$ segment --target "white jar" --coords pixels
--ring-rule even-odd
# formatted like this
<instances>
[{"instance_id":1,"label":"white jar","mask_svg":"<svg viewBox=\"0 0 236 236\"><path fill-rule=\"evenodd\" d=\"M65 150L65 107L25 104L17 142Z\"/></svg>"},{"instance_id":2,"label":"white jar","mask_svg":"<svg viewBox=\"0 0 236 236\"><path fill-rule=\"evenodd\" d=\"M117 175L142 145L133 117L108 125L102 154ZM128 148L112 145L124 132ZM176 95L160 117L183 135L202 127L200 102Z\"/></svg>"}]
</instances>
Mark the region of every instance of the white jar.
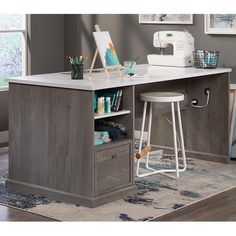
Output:
<instances>
[{"instance_id":1,"label":"white jar","mask_svg":"<svg viewBox=\"0 0 236 236\"><path fill-rule=\"evenodd\" d=\"M111 101L110 97L106 97L105 104L105 111L106 113L110 113L111 111Z\"/></svg>"},{"instance_id":2,"label":"white jar","mask_svg":"<svg viewBox=\"0 0 236 236\"><path fill-rule=\"evenodd\" d=\"M99 115L103 115L105 113L104 104L104 97L99 97L98 100L98 107L97 112Z\"/></svg>"}]
</instances>

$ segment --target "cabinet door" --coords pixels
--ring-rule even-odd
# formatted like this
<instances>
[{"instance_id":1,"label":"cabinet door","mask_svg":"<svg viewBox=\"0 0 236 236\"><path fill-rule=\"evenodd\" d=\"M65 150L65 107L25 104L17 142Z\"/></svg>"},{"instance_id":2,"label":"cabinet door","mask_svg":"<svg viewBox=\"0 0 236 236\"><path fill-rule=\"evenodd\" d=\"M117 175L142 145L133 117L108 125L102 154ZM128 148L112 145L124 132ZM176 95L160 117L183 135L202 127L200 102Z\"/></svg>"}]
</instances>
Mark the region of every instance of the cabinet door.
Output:
<instances>
[{"instance_id":1,"label":"cabinet door","mask_svg":"<svg viewBox=\"0 0 236 236\"><path fill-rule=\"evenodd\" d=\"M111 147L104 150L97 151L96 155L95 178L95 184L96 182L95 189L96 195L107 193L113 190L115 190L131 184L131 143L127 143L119 146Z\"/></svg>"}]
</instances>

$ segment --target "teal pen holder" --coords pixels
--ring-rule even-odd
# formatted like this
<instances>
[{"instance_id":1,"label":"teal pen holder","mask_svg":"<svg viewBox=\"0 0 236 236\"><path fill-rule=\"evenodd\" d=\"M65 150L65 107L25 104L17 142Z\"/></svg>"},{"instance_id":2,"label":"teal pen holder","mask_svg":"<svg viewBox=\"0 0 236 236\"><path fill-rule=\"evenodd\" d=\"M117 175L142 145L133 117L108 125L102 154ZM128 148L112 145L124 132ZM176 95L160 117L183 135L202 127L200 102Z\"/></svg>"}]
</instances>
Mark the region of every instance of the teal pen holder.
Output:
<instances>
[{"instance_id":1,"label":"teal pen holder","mask_svg":"<svg viewBox=\"0 0 236 236\"><path fill-rule=\"evenodd\" d=\"M83 78L83 64L72 64L71 79L78 80L82 80Z\"/></svg>"},{"instance_id":2,"label":"teal pen holder","mask_svg":"<svg viewBox=\"0 0 236 236\"><path fill-rule=\"evenodd\" d=\"M130 61L124 61L124 70L125 74L135 74L136 70L135 71L136 62Z\"/></svg>"}]
</instances>

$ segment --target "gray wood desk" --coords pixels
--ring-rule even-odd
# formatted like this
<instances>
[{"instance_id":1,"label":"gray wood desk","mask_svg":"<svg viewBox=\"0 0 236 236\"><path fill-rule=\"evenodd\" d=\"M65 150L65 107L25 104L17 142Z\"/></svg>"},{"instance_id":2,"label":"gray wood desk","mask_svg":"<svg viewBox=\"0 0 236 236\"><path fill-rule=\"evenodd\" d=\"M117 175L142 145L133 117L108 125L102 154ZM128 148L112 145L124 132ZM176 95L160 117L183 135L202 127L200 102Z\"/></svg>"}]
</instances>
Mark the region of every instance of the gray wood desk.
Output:
<instances>
[{"instance_id":1,"label":"gray wood desk","mask_svg":"<svg viewBox=\"0 0 236 236\"><path fill-rule=\"evenodd\" d=\"M207 70L191 68L151 67L145 65L139 65L136 72L144 76L133 78L117 78L117 73L112 73L110 79L106 79L104 73L94 73L92 79L86 78L81 81L71 80L69 73L60 73L30 76L9 79L9 177L7 181L7 187L20 191L25 191L45 195L60 200L74 203L90 207L94 207L125 196L137 193L137 189L134 183L134 160L133 155L134 129L140 130L139 123L139 118L144 105L139 101L139 93L147 91L183 91L186 95L186 102L182 104L184 136L188 156L215 161L226 162L228 157L228 133L229 75L230 69L221 69ZM98 146L94 146L94 125L95 121L94 108L93 98L96 91L119 87L123 88L122 109L125 112L106 118L127 125L127 139ZM152 143L170 150L172 145L171 131L162 113L157 106L155 109L154 130L152 137ZM203 109L194 109L190 104L193 98L197 98L201 104L205 98L204 91L206 87L211 89L211 96L209 105Z\"/></svg>"}]
</instances>

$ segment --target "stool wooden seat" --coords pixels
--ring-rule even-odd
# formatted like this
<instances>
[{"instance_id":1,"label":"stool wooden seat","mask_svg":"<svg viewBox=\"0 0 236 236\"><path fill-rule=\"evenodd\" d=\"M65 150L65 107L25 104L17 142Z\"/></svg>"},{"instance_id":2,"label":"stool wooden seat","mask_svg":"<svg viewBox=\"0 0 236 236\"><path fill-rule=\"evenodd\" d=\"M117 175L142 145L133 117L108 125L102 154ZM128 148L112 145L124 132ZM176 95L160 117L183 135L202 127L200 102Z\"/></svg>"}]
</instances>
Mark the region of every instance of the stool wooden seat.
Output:
<instances>
[{"instance_id":1,"label":"stool wooden seat","mask_svg":"<svg viewBox=\"0 0 236 236\"><path fill-rule=\"evenodd\" d=\"M185 171L187 167L185 151L183 133L179 102L184 100L184 94L180 93L170 92L150 92L148 93L144 93L140 94L140 98L144 103L143 116L140 136L139 153L141 152L142 146L144 129L147 109L147 104L150 103L149 110L148 134L147 146L150 146L151 129L152 121L152 117L153 103L170 103L171 105L172 122L173 128L174 154L175 152L175 169L163 169L159 170L149 167L149 152L147 153L146 158L146 163L145 167L150 172L141 174L139 173L140 165L140 159L137 160L137 164L136 175L139 177L143 177L151 175L161 173L159 174L171 173L176 172L176 178L179 178L179 172ZM178 122L180 134L180 142L184 166L181 170L179 167L179 160L177 146L177 134L176 130L175 111L175 103L177 106L177 110ZM169 176L172 177L174 176Z\"/></svg>"}]
</instances>

